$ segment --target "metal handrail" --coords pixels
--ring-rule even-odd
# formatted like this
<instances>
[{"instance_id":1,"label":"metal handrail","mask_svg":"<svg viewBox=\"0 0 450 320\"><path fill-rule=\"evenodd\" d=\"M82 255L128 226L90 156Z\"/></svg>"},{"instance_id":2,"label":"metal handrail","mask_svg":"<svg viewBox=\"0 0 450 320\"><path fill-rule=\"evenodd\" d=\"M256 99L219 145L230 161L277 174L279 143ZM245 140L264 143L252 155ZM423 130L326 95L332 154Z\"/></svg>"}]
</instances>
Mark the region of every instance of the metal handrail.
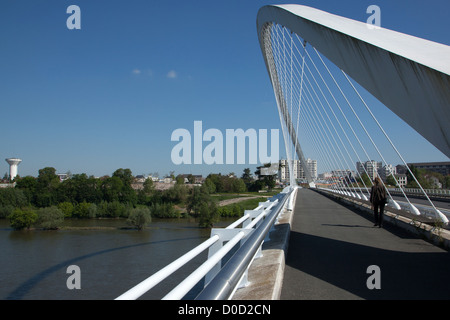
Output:
<instances>
[{"instance_id":1,"label":"metal handrail","mask_svg":"<svg viewBox=\"0 0 450 320\"><path fill-rule=\"evenodd\" d=\"M278 201L278 199L273 202L260 214L247 226L240 231L219 250L199 267L190 275L176 287L163 298L163 300L177 300L183 298L205 275L212 270L215 265L220 262L225 255L233 249L235 245L245 237L248 233L245 232L253 229L261 219L263 219L266 215Z\"/></svg>"},{"instance_id":2,"label":"metal handrail","mask_svg":"<svg viewBox=\"0 0 450 320\"><path fill-rule=\"evenodd\" d=\"M173 273L190 261L202 252L207 249L220 239L217 235L210 238L202 243L159 271L132 288L127 291L114 300L135 300L147 292L152 288L164 280Z\"/></svg>"},{"instance_id":3,"label":"metal handrail","mask_svg":"<svg viewBox=\"0 0 450 320\"><path fill-rule=\"evenodd\" d=\"M279 200L276 206L260 226L249 237L246 242L242 245L213 279L205 287L196 298L196 300L225 300L231 297L245 272L253 260L263 241L269 232L272 226L275 222L279 214L284 207L287 201L294 191L290 190Z\"/></svg>"},{"instance_id":4,"label":"metal handrail","mask_svg":"<svg viewBox=\"0 0 450 320\"><path fill-rule=\"evenodd\" d=\"M210 247L220 240L220 235L214 235L202 243L154 274L130 289L114 300L133 300L137 299L193 259L202 252ZM181 299L204 275L222 259L224 255L236 245L248 232L241 231L212 257L211 257L201 266L167 295L162 299ZM265 210L243 229L251 230L271 209L277 200L272 203L269 200L265 203L270 203ZM226 229L233 229L251 217L248 213L233 223L229 225ZM260 205L254 210L258 210L264 207L264 205Z\"/></svg>"}]
</instances>

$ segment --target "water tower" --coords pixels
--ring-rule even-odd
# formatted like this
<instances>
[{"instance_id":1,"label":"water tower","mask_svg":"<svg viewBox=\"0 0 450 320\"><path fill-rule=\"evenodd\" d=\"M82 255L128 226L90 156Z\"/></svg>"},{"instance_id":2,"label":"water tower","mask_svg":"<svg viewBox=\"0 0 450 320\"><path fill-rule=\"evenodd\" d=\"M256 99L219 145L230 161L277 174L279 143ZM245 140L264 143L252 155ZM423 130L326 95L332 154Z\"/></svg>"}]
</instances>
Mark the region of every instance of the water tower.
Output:
<instances>
[{"instance_id":1,"label":"water tower","mask_svg":"<svg viewBox=\"0 0 450 320\"><path fill-rule=\"evenodd\" d=\"M18 166L22 161L21 159L15 158L7 158L6 161L10 166L10 180L12 180L17 176Z\"/></svg>"}]
</instances>

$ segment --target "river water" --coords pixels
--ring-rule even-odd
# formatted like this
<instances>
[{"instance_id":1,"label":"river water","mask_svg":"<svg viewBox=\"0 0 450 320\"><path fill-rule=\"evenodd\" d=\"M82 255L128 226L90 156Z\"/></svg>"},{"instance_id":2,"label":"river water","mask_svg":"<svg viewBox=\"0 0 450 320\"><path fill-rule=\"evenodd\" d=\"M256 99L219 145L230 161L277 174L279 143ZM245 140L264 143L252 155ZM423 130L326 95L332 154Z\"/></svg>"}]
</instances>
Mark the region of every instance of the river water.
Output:
<instances>
[{"instance_id":1,"label":"river water","mask_svg":"<svg viewBox=\"0 0 450 320\"><path fill-rule=\"evenodd\" d=\"M147 229L140 231L132 229L120 229L127 226L125 220L81 220L65 221L66 225L85 228L53 231L33 230L15 231L10 228L8 220L0 219L0 299L49 300L96 299L113 299L161 269L208 238L210 234L210 229L199 228L197 223L192 219L160 220L154 219ZM207 254L206 250L205 252L144 295L140 299L160 299L205 261ZM80 289L68 289L67 281L73 272L67 273L67 268L73 264L80 268ZM232 221L221 221L220 227L228 225ZM187 298L196 297L194 292Z\"/></svg>"}]
</instances>

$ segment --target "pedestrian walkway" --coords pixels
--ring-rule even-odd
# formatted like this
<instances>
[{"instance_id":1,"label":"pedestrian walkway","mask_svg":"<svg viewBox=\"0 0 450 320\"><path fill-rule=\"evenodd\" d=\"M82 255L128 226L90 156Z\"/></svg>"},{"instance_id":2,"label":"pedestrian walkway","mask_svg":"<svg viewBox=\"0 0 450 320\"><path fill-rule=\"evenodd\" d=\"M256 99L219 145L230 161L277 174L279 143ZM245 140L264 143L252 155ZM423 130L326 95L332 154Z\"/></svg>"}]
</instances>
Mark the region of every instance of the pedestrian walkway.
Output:
<instances>
[{"instance_id":1,"label":"pedestrian walkway","mask_svg":"<svg viewBox=\"0 0 450 320\"><path fill-rule=\"evenodd\" d=\"M349 208L315 191L308 189L299 189L297 195L293 221L286 260L283 285L280 300L359 299L450 299L450 253L412 235L397 227L386 224L382 228L374 227L373 218L366 213L360 213L354 209ZM377 274L381 289L368 289L367 280L376 280ZM368 266L379 266L380 273L367 272Z\"/></svg>"}]
</instances>

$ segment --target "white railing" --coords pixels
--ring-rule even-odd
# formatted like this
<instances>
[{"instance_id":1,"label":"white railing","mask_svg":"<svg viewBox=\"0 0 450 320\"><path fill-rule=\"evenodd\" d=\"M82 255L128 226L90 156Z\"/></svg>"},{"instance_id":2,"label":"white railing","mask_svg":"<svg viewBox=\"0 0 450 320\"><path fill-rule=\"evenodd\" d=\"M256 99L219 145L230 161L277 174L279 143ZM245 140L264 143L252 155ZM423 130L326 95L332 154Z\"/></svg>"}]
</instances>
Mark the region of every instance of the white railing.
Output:
<instances>
[{"instance_id":1,"label":"white railing","mask_svg":"<svg viewBox=\"0 0 450 320\"><path fill-rule=\"evenodd\" d=\"M433 195L446 196L450 197L450 190L448 189L424 189L425 193L429 195ZM402 190L406 193L411 194L423 194L422 190L419 188L405 188ZM401 189L399 188L388 188L389 191L400 192L401 192Z\"/></svg>"},{"instance_id":2,"label":"white railing","mask_svg":"<svg viewBox=\"0 0 450 320\"><path fill-rule=\"evenodd\" d=\"M417 216L422 216L426 217L431 220L435 219L439 219L446 225L448 225L450 216L450 211L445 209L437 209L433 207L427 205L401 201L390 198L387 204L387 206L391 207L398 210L402 210L413 214ZM355 198L361 199L364 194L364 189L362 188L345 189L341 190L320 187L316 189L339 194ZM409 192L409 190L414 190L421 191L417 194L422 194L422 191L419 189L404 189L404 191L410 195L414 191ZM366 194L366 199L362 199L367 201L370 196L369 194ZM388 189L391 191L395 191L395 189ZM358 192L362 192L359 195Z\"/></svg>"},{"instance_id":3,"label":"white railing","mask_svg":"<svg viewBox=\"0 0 450 320\"><path fill-rule=\"evenodd\" d=\"M209 248L208 259L191 274L164 297L163 300L174 300L181 299L202 279L206 276L205 285L220 271L220 263L223 257L237 244L242 240L245 241L248 237L261 223L264 219L278 203L280 197L286 197L291 194L291 190L287 187L280 195L264 202L260 202L258 207L253 210L245 210L244 216L239 219L225 228L213 228L211 231L211 237L205 241L148 278L119 296L114 300L134 300L140 297L204 251ZM237 227L242 224L242 229Z\"/></svg>"},{"instance_id":4,"label":"white railing","mask_svg":"<svg viewBox=\"0 0 450 320\"><path fill-rule=\"evenodd\" d=\"M419 195L423 195L424 190L427 195L434 195L439 196L450 197L450 189L425 189L422 191L420 188L388 188L386 189L390 192L397 192L401 193L402 191L407 194L415 195L415 194ZM345 187L340 189L343 189L341 190L354 191L360 192L362 193L367 192L367 188L355 187Z\"/></svg>"}]
</instances>

